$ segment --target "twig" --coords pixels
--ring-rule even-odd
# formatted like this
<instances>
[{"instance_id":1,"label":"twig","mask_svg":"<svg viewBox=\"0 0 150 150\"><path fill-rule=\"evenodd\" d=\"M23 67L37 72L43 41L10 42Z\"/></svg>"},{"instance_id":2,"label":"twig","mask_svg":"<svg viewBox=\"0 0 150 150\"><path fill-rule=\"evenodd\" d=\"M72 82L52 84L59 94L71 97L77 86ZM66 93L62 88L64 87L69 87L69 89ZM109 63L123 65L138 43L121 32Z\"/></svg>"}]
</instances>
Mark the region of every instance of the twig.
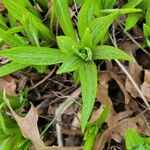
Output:
<instances>
[{"instance_id":1,"label":"twig","mask_svg":"<svg viewBox=\"0 0 150 150\"><path fill-rule=\"evenodd\" d=\"M47 76L40 81L34 85L28 88L28 91L30 91L37 87L48 79L54 72L56 68L56 66Z\"/></svg>"},{"instance_id":2,"label":"twig","mask_svg":"<svg viewBox=\"0 0 150 150\"><path fill-rule=\"evenodd\" d=\"M63 140L62 135L62 127L61 126L57 121L56 125L56 130L57 142L59 147L63 147L63 141L62 138ZM56 120L60 122L62 121L62 120L60 117L59 120Z\"/></svg>"}]
</instances>

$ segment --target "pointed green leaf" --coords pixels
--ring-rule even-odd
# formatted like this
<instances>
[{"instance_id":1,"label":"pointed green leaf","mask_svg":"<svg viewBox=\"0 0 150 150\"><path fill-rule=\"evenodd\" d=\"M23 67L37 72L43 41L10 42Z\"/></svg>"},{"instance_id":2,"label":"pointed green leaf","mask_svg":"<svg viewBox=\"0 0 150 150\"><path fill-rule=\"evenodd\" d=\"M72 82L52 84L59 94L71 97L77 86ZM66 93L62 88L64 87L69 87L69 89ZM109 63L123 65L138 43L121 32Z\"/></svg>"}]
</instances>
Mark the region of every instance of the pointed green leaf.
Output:
<instances>
[{"instance_id":1,"label":"pointed green leaf","mask_svg":"<svg viewBox=\"0 0 150 150\"><path fill-rule=\"evenodd\" d=\"M106 9L108 9L113 8L114 4L115 6L116 0L99 0L102 2L100 2L103 7L101 8Z\"/></svg>"},{"instance_id":2,"label":"pointed green leaf","mask_svg":"<svg viewBox=\"0 0 150 150\"><path fill-rule=\"evenodd\" d=\"M67 5L67 0L54 0L54 12L62 29L65 34L66 35L72 38L76 39L76 38L72 22L71 17L69 10L68 3Z\"/></svg>"},{"instance_id":3,"label":"pointed green leaf","mask_svg":"<svg viewBox=\"0 0 150 150\"><path fill-rule=\"evenodd\" d=\"M134 60L134 58L130 56L123 51L119 49L112 46L106 45L102 45L95 47L93 50L93 58L94 60L101 59L115 59L126 60L130 60L128 61Z\"/></svg>"},{"instance_id":4,"label":"pointed green leaf","mask_svg":"<svg viewBox=\"0 0 150 150\"><path fill-rule=\"evenodd\" d=\"M78 15L78 29L81 40L83 36L86 29L87 28L88 28L90 23L93 19L93 15L95 8L95 2L97 1L93 0L87 0L83 5L81 8L81 9Z\"/></svg>"},{"instance_id":5,"label":"pointed green leaf","mask_svg":"<svg viewBox=\"0 0 150 150\"><path fill-rule=\"evenodd\" d=\"M26 45L27 43L20 38L19 39L17 35L13 35L9 33L9 29L8 31L6 31L0 28L0 40L1 40L11 45L11 46L15 46Z\"/></svg>"},{"instance_id":6,"label":"pointed green leaf","mask_svg":"<svg viewBox=\"0 0 150 150\"><path fill-rule=\"evenodd\" d=\"M83 63L83 61L84 60L80 59L81 58L76 55L73 55L70 57L66 60L65 60L58 70L57 73L59 74L69 72L71 72L79 69L80 65L81 67Z\"/></svg>"},{"instance_id":7,"label":"pointed green leaf","mask_svg":"<svg viewBox=\"0 0 150 150\"><path fill-rule=\"evenodd\" d=\"M12 140L9 138L8 138L4 140L2 144L1 142L0 149L1 150L12 150L13 146Z\"/></svg>"},{"instance_id":8,"label":"pointed green leaf","mask_svg":"<svg viewBox=\"0 0 150 150\"><path fill-rule=\"evenodd\" d=\"M144 35L148 46L150 47L150 26L149 26L145 24L143 24Z\"/></svg>"},{"instance_id":9,"label":"pointed green leaf","mask_svg":"<svg viewBox=\"0 0 150 150\"><path fill-rule=\"evenodd\" d=\"M9 10L8 15L8 19L11 26L11 27L15 27L17 22L16 18L15 18L11 12Z\"/></svg>"},{"instance_id":10,"label":"pointed green leaf","mask_svg":"<svg viewBox=\"0 0 150 150\"><path fill-rule=\"evenodd\" d=\"M28 67L28 65L16 63L17 62L12 62L5 65L1 66L0 67L0 77L4 76L17 71L22 69Z\"/></svg>"},{"instance_id":11,"label":"pointed green leaf","mask_svg":"<svg viewBox=\"0 0 150 150\"><path fill-rule=\"evenodd\" d=\"M41 45L39 43L38 27L37 29L34 23L33 18L28 15L29 14L25 14L23 15L24 23L24 28L29 39L32 45L37 46Z\"/></svg>"},{"instance_id":12,"label":"pointed green leaf","mask_svg":"<svg viewBox=\"0 0 150 150\"><path fill-rule=\"evenodd\" d=\"M15 0L3 0L3 3L9 12L11 12L15 18L21 22L23 25L24 23L23 15L26 14L33 19L34 25L37 29L38 31L39 29L40 34L44 40L48 42L53 41L54 41L54 38L52 32L42 23L41 19L37 17L37 16L33 11L32 9L27 9L25 6L27 5L27 1L26 3L23 3L23 1L19 1L19 2Z\"/></svg>"},{"instance_id":13,"label":"pointed green leaf","mask_svg":"<svg viewBox=\"0 0 150 150\"><path fill-rule=\"evenodd\" d=\"M97 70L96 66L94 62L88 62L86 63L85 63L80 67L79 72L80 79L81 85L82 95L82 99L83 103L81 115L81 128L83 132L85 129L85 127L88 121L94 105L97 89Z\"/></svg>"},{"instance_id":14,"label":"pointed green leaf","mask_svg":"<svg viewBox=\"0 0 150 150\"><path fill-rule=\"evenodd\" d=\"M122 7L125 8L133 8L140 4L142 1L143 0L130 0L127 4Z\"/></svg>"},{"instance_id":15,"label":"pointed green leaf","mask_svg":"<svg viewBox=\"0 0 150 150\"><path fill-rule=\"evenodd\" d=\"M137 149L138 150L146 150L144 145L144 141L143 138L134 131L130 129L129 128L126 134L126 140L125 138L126 146L127 150Z\"/></svg>"},{"instance_id":16,"label":"pointed green leaf","mask_svg":"<svg viewBox=\"0 0 150 150\"><path fill-rule=\"evenodd\" d=\"M95 19L90 23L90 27L89 27L91 35L93 41L93 45L95 45L100 42L103 42L104 38L105 40L106 33L107 33L110 26L114 21L114 20L118 18L118 13L113 13L111 14L103 17L99 17Z\"/></svg>"},{"instance_id":17,"label":"pointed green leaf","mask_svg":"<svg viewBox=\"0 0 150 150\"><path fill-rule=\"evenodd\" d=\"M145 17L146 21L146 23L149 27L150 25L150 15L149 17L150 13L150 5L149 3L146 13L146 19Z\"/></svg>"},{"instance_id":18,"label":"pointed green leaf","mask_svg":"<svg viewBox=\"0 0 150 150\"><path fill-rule=\"evenodd\" d=\"M2 56L8 58L13 61L18 63L30 65L48 65L60 63L66 60L66 56L63 54L57 49L49 48L45 47L41 47L25 46L19 46L21 47L17 47L1 51L0 52L0 56Z\"/></svg>"},{"instance_id":19,"label":"pointed green leaf","mask_svg":"<svg viewBox=\"0 0 150 150\"><path fill-rule=\"evenodd\" d=\"M79 43L75 40L69 37L65 36L58 36L57 39L57 43L59 47L62 52L68 55L70 55L74 54L74 52L73 48L79 49L80 47Z\"/></svg>"},{"instance_id":20,"label":"pointed green leaf","mask_svg":"<svg viewBox=\"0 0 150 150\"><path fill-rule=\"evenodd\" d=\"M141 16L141 14L129 14L125 24L125 29L126 31L130 29L135 26Z\"/></svg>"},{"instance_id":21,"label":"pointed green leaf","mask_svg":"<svg viewBox=\"0 0 150 150\"><path fill-rule=\"evenodd\" d=\"M91 36L89 28L88 27L85 31L83 36L81 40L81 46L83 50L85 47L87 47L91 49L92 49L93 45Z\"/></svg>"},{"instance_id":22,"label":"pointed green leaf","mask_svg":"<svg viewBox=\"0 0 150 150\"><path fill-rule=\"evenodd\" d=\"M9 29L8 28L3 17L1 13L0 14L0 28L4 29L5 30Z\"/></svg>"}]
</instances>

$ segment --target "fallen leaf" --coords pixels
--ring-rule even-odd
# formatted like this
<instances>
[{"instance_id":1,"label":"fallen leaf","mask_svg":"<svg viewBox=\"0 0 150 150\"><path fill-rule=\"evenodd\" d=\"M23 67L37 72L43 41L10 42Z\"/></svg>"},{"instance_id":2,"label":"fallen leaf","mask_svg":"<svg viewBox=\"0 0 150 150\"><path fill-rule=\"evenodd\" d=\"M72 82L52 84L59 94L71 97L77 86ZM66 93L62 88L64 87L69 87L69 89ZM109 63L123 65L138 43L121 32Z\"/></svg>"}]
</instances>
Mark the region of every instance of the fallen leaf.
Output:
<instances>
[{"instance_id":1,"label":"fallen leaf","mask_svg":"<svg viewBox=\"0 0 150 150\"><path fill-rule=\"evenodd\" d=\"M4 11L5 8L3 4L2 3L1 1L0 4L0 12Z\"/></svg>"},{"instance_id":2,"label":"fallen leaf","mask_svg":"<svg viewBox=\"0 0 150 150\"><path fill-rule=\"evenodd\" d=\"M109 103L112 105L112 103L110 97L108 95L108 82L111 78L110 74L107 72L101 72L101 74L99 76L99 81L100 85L98 87L96 99L97 97L97 99L101 104L106 105Z\"/></svg>"},{"instance_id":3,"label":"fallen leaf","mask_svg":"<svg viewBox=\"0 0 150 150\"><path fill-rule=\"evenodd\" d=\"M129 104L131 98L127 91L125 87L125 85L124 81L119 78L119 76L112 72L110 72L111 77L116 81L124 95L125 99L125 104Z\"/></svg>"},{"instance_id":4,"label":"fallen leaf","mask_svg":"<svg viewBox=\"0 0 150 150\"><path fill-rule=\"evenodd\" d=\"M6 94L10 96L16 96L17 95L16 92L16 84L14 78L13 78L10 76L6 76L2 78L0 78L0 91L4 91L2 90L6 89Z\"/></svg>"},{"instance_id":5,"label":"fallen leaf","mask_svg":"<svg viewBox=\"0 0 150 150\"><path fill-rule=\"evenodd\" d=\"M129 62L129 68L128 66L129 70L128 70L133 79L140 88L141 83L141 79L140 81L142 74L142 72L143 70L141 66L136 63L138 62ZM134 87L133 85L127 77L126 80L125 86L127 90L131 95L132 97L137 98L135 97L140 97L138 92L137 91Z\"/></svg>"},{"instance_id":6,"label":"fallen leaf","mask_svg":"<svg viewBox=\"0 0 150 150\"><path fill-rule=\"evenodd\" d=\"M107 142L112 138L116 141L119 142L121 142L122 139L124 139L126 133L129 128L131 128L138 132L140 134L146 135L148 136L150 135L150 131L144 118L141 114L133 118L127 118L122 120L117 123L117 122L111 125L111 123L108 129L103 132L105 133L100 133L97 137L96 141L94 145L94 150L103 150L104 147ZM116 119L118 120L117 116ZM125 115L124 113L123 117Z\"/></svg>"},{"instance_id":7,"label":"fallen leaf","mask_svg":"<svg viewBox=\"0 0 150 150\"><path fill-rule=\"evenodd\" d=\"M145 97L147 97L147 101L148 99L150 102L150 70L145 70L144 82L143 83L141 86L141 90Z\"/></svg>"},{"instance_id":8,"label":"fallen leaf","mask_svg":"<svg viewBox=\"0 0 150 150\"><path fill-rule=\"evenodd\" d=\"M91 116L90 121L93 122L97 120L102 112L103 108L104 105L105 107L108 103L110 106L110 110L111 108L108 118L114 115L115 113L115 111L114 111L112 102L109 96L108 95L108 82L111 78L110 74L107 72L101 72L101 74L99 76L99 81L100 85L98 86L97 93L97 97L96 95L97 101L99 101L100 102L102 107L101 107L98 109L94 111L93 112Z\"/></svg>"},{"instance_id":9,"label":"fallen leaf","mask_svg":"<svg viewBox=\"0 0 150 150\"><path fill-rule=\"evenodd\" d=\"M49 147L45 146L43 141L40 138L40 136L37 124L38 119L38 115L37 110L31 103L31 107L28 113L25 117L22 117L18 116L12 108L10 104L8 99L6 97L6 93L4 88L4 91L3 98L5 102L10 110L18 125L19 126L22 133L24 137L32 141L32 142L34 146L33 148L32 146L32 149L39 150L80 150L83 148L79 147L69 147L71 148L65 147L64 148L53 146L55 147Z\"/></svg>"},{"instance_id":10,"label":"fallen leaf","mask_svg":"<svg viewBox=\"0 0 150 150\"><path fill-rule=\"evenodd\" d=\"M34 145L36 148L38 150L44 149L45 147L43 142L40 138L40 136L37 124L38 118L38 116L36 108L31 104L31 107L28 113L25 117L21 117L16 114L13 110L10 104L8 98L7 100L5 93L5 89L4 92L4 96L3 98L5 102L9 108L12 114L21 130L24 137L31 140Z\"/></svg>"}]
</instances>

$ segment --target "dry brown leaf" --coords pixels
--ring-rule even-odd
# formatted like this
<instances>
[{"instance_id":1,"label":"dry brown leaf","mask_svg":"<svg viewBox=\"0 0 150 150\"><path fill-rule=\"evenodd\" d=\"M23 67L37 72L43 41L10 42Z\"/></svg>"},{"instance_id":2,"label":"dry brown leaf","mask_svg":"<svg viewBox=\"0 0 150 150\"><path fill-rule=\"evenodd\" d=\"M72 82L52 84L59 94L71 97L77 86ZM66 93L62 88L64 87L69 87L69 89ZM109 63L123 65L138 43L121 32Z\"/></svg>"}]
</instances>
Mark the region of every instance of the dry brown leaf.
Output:
<instances>
[{"instance_id":1,"label":"dry brown leaf","mask_svg":"<svg viewBox=\"0 0 150 150\"><path fill-rule=\"evenodd\" d=\"M140 88L141 83L140 78L141 80L142 70L143 70L141 66L136 63L138 62L129 62L129 68L128 66L129 70L128 70L133 79ZM137 98L135 97L140 97L139 94L132 84L128 78L126 80L125 86L127 90L131 95L132 97Z\"/></svg>"},{"instance_id":2,"label":"dry brown leaf","mask_svg":"<svg viewBox=\"0 0 150 150\"><path fill-rule=\"evenodd\" d=\"M4 11L5 8L3 4L2 3L1 1L0 4L0 12Z\"/></svg>"},{"instance_id":3,"label":"dry brown leaf","mask_svg":"<svg viewBox=\"0 0 150 150\"><path fill-rule=\"evenodd\" d=\"M31 104L31 107L27 115L25 116L27 117L21 117L16 114L13 110L10 104L8 99L6 97L4 92L4 100L9 108L17 123L21 130L24 137L31 140L34 145L35 146L37 150L41 150L45 148L44 144L42 140L40 138L39 132L37 124L38 118L38 116L36 108Z\"/></svg>"},{"instance_id":4,"label":"dry brown leaf","mask_svg":"<svg viewBox=\"0 0 150 150\"><path fill-rule=\"evenodd\" d=\"M141 90L145 97L147 97L147 101L148 99L150 102L150 70L145 70L144 82L143 83L141 86Z\"/></svg>"},{"instance_id":5,"label":"dry brown leaf","mask_svg":"<svg viewBox=\"0 0 150 150\"><path fill-rule=\"evenodd\" d=\"M16 84L14 78L13 78L10 76L6 76L2 78L0 78L0 91L4 91L2 90L6 89L6 94L12 96L16 96Z\"/></svg>"},{"instance_id":6,"label":"dry brown leaf","mask_svg":"<svg viewBox=\"0 0 150 150\"><path fill-rule=\"evenodd\" d=\"M127 118L122 120L117 123L117 120L116 122L113 126L113 124L111 125L110 126L103 134L99 134L97 138L94 146L94 150L103 150L103 149L105 145L105 143L107 143L112 137L115 141L120 142L124 138L126 133L129 128L131 128L135 130L136 131L141 134L148 135L148 136L150 135L150 131L144 118L143 115L139 115L133 118ZM121 117L125 116L125 114L122 116ZM117 119L117 117L115 118Z\"/></svg>"},{"instance_id":7,"label":"dry brown leaf","mask_svg":"<svg viewBox=\"0 0 150 150\"><path fill-rule=\"evenodd\" d=\"M96 121L99 117L102 111L103 106L107 106L105 105L110 104L110 110L111 108L109 115L109 117L108 118L114 115L115 113L115 111L114 111L112 102L109 96L108 95L108 82L111 78L110 74L107 72L101 72L101 75L99 75L99 79L100 85L98 86L97 95L97 97L96 95L98 101L100 102L102 107L101 107L97 110L93 111L93 113L92 113L90 121L92 122Z\"/></svg>"},{"instance_id":8,"label":"dry brown leaf","mask_svg":"<svg viewBox=\"0 0 150 150\"><path fill-rule=\"evenodd\" d=\"M31 140L34 145L35 146L31 149L40 150L81 150L81 147L73 147L69 148L65 147L64 148L56 147L49 147L45 146L43 141L40 138L40 136L37 124L38 119L38 115L37 110L31 103L31 107L28 113L25 117L21 117L16 114L13 110L10 104L8 99L6 98L5 89L4 91L4 96L3 98L5 102L9 108L12 114L21 130L24 137Z\"/></svg>"},{"instance_id":9,"label":"dry brown leaf","mask_svg":"<svg viewBox=\"0 0 150 150\"><path fill-rule=\"evenodd\" d=\"M101 72L101 75L99 75L99 81L100 85L98 87L97 94L96 98L97 96L97 99L101 104L106 105L109 103L113 104L112 103L111 100L108 95L108 82L111 78L110 74L106 72Z\"/></svg>"},{"instance_id":10,"label":"dry brown leaf","mask_svg":"<svg viewBox=\"0 0 150 150\"><path fill-rule=\"evenodd\" d=\"M111 76L117 83L124 95L125 99L125 104L129 104L131 98L126 89L124 83L115 73L111 72L110 71Z\"/></svg>"}]
</instances>

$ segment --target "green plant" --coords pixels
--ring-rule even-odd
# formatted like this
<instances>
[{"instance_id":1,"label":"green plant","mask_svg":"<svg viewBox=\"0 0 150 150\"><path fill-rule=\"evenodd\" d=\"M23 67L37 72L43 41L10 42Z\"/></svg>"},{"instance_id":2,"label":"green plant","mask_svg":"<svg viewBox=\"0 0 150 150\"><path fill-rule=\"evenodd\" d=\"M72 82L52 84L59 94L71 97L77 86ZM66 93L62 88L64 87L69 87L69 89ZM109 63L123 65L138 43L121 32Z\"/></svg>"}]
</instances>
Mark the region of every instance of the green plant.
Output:
<instances>
[{"instance_id":1,"label":"green plant","mask_svg":"<svg viewBox=\"0 0 150 150\"><path fill-rule=\"evenodd\" d=\"M31 143L31 142L23 137L21 132L20 129L17 124L11 117L6 114L7 108L5 102L3 100L3 94L4 93L0 92L0 150L28 150ZM10 104L12 105L13 109L17 110L23 105L25 101L21 101L17 98L16 97L8 96L10 100Z\"/></svg>"},{"instance_id":2,"label":"green plant","mask_svg":"<svg viewBox=\"0 0 150 150\"><path fill-rule=\"evenodd\" d=\"M83 150L91 150L93 146L96 136L101 128L102 128L102 125L106 120L110 110L110 109L108 104L104 109L100 116L97 120L97 121L90 123L92 122L87 123L86 127L85 131L86 129L84 136L84 140L85 142Z\"/></svg>"},{"instance_id":3,"label":"green plant","mask_svg":"<svg viewBox=\"0 0 150 150\"><path fill-rule=\"evenodd\" d=\"M125 13L136 12L140 10L134 9L124 9L113 11L108 15L106 10L104 13L105 15L102 16L100 7L98 1L88 0L84 2L78 15L78 34L76 35L74 31L73 23L72 23L67 2L67 0L55 0L53 6L52 10L54 15L56 16L61 27L66 36L60 36L56 37L58 45L60 49L53 48L49 48L49 43L55 40L51 31L45 26L44 26L40 20L40 16L31 6L28 0L26 0L19 2L15 0L2 0L9 13L13 14L13 17L21 23L21 25L10 29L0 29L2 37L1 39L5 42L11 44L12 48L0 51L0 56L2 56L10 59L12 61L6 65L1 67L0 74L1 76L15 71L26 67L35 65L42 66L50 65L59 63L63 63L60 67L57 72L58 74L62 73L75 72L75 78L78 78L81 85L83 107L82 105L81 126L83 132L90 116L94 103L96 95L97 87L97 69L94 60L112 59L129 60L129 61L134 59L128 55L120 49L107 45L100 45L105 42L108 37L108 31L111 24L121 15ZM43 39L45 42L44 47L40 44L39 39ZM22 32L24 36L23 37L18 35L17 32ZM112 4L114 5L114 0ZM104 6L107 7L108 5Z\"/></svg>"},{"instance_id":4,"label":"green plant","mask_svg":"<svg viewBox=\"0 0 150 150\"><path fill-rule=\"evenodd\" d=\"M128 129L127 133L126 134L125 143L126 141L126 146L127 150L146 150L150 149L150 138L148 137L143 137L141 136L137 133L131 129Z\"/></svg>"}]
</instances>

